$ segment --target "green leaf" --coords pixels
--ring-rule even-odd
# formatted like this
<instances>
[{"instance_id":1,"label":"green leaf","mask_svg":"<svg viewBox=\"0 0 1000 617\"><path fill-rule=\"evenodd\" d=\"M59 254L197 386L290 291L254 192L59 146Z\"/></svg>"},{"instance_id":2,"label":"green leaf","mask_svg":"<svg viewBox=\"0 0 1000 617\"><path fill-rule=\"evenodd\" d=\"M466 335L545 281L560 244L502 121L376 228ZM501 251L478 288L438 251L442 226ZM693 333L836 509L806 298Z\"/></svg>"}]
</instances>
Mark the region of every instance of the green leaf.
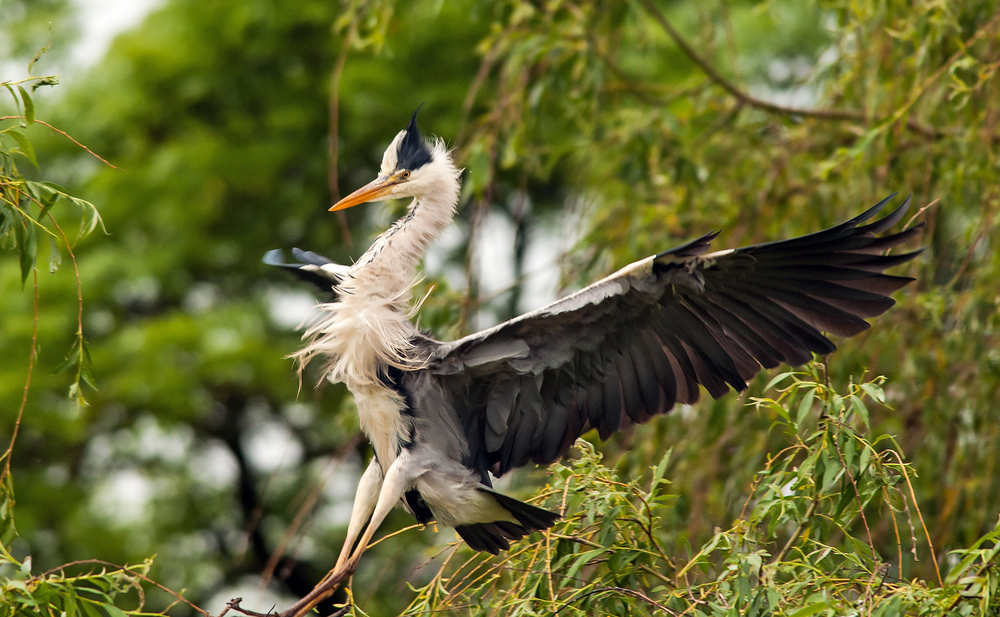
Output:
<instances>
[{"instance_id":1,"label":"green leaf","mask_svg":"<svg viewBox=\"0 0 1000 617\"><path fill-rule=\"evenodd\" d=\"M859 416L866 427L870 426L869 412L866 406L860 397L851 395L851 406L853 411Z\"/></svg>"},{"instance_id":2,"label":"green leaf","mask_svg":"<svg viewBox=\"0 0 1000 617\"><path fill-rule=\"evenodd\" d=\"M77 237L77 241L85 237L94 231L98 225L107 233L102 218L94 205L84 200L70 197L73 202L81 206L83 210L81 217L80 228Z\"/></svg>"},{"instance_id":3,"label":"green leaf","mask_svg":"<svg viewBox=\"0 0 1000 617\"><path fill-rule=\"evenodd\" d=\"M21 99L24 105L24 110L25 124L29 125L34 122L35 114L35 107L31 98L27 92L22 86L18 85L17 88L21 96Z\"/></svg>"},{"instance_id":4,"label":"green leaf","mask_svg":"<svg viewBox=\"0 0 1000 617\"><path fill-rule=\"evenodd\" d=\"M65 617L74 617L78 614L77 601L77 596L74 587L70 585L68 585L63 596L63 612L65 613Z\"/></svg>"},{"instance_id":5,"label":"green leaf","mask_svg":"<svg viewBox=\"0 0 1000 617\"><path fill-rule=\"evenodd\" d=\"M870 446L866 445L862 450L859 460L859 470L862 474L867 470L870 460L872 449Z\"/></svg>"},{"instance_id":6,"label":"green leaf","mask_svg":"<svg viewBox=\"0 0 1000 617\"><path fill-rule=\"evenodd\" d=\"M46 45L40 48L33 56L27 67L27 72L29 76L34 65L41 57L43 55L49 51L52 47L51 30L49 31L49 39ZM34 87L35 89L42 83L36 83ZM44 83L45 79L41 81Z\"/></svg>"},{"instance_id":7,"label":"green leaf","mask_svg":"<svg viewBox=\"0 0 1000 617\"><path fill-rule=\"evenodd\" d=\"M30 593L24 581L20 580L12 579L7 579L5 582L7 586L17 589L21 591L29 596L27 604L35 605L32 598L30 597Z\"/></svg>"},{"instance_id":8,"label":"green leaf","mask_svg":"<svg viewBox=\"0 0 1000 617\"><path fill-rule=\"evenodd\" d=\"M37 237L35 225L32 221L27 220L27 217L22 217L22 220L14 224L17 231L22 283L23 286L35 265L37 256Z\"/></svg>"},{"instance_id":9,"label":"green leaf","mask_svg":"<svg viewBox=\"0 0 1000 617\"><path fill-rule=\"evenodd\" d=\"M8 129L3 133L11 136L18 143L18 150L15 150L23 154L35 167L39 167L37 161L33 147L29 140L20 132L14 129Z\"/></svg>"},{"instance_id":10,"label":"green leaf","mask_svg":"<svg viewBox=\"0 0 1000 617\"><path fill-rule=\"evenodd\" d=\"M9 91L11 95L14 100L19 116L21 112L21 106L19 98L16 93L13 87L8 83L5 82L1 84Z\"/></svg>"},{"instance_id":11,"label":"green leaf","mask_svg":"<svg viewBox=\"0 0 1000 617\"><path fill-rule=\"evenodd\" d=\"M70 401L81 407L85 407L89 406L89 402L85 398L82 393L82 389L79 382L74 382L69 387L67 396Z\"/></svg>"},{"instance_id":12,"label":"green leaf","mask_svg":"<svg viewBox=\"0 0 1000 617\"><path fill-rule=\"evenodd\" d=\"M79 604L83 609L83 611L87 617L104 617L97 609L94 605L94 601L81 597ZM81 591L85 591L87 589L81 589Z\"/></svg>"},{"instance_id":13,"label":"green leaf","mask_svg":"<svg viewBox=\"0 0 1000 617\"><path fill-rule=\"evenodd\" d=\"M81 368L80 375L81 381L92 389L97 391L97 387L91 371L88 367L85 366Z\"/></svg>"},{"instance_id":14,"label":"green leaf","mask_svg":"<svg viewBox=\"0 0 1000 617\"><path fill-rule=\"evenodd\" d=\"M830 607L827 602L819 602L799 609L789 615L789 617L808 617L817 613Z\"/></svg>"},{"instance_id":15,"label":"green leaf","mask_svg":"<svg viewBox=\"0 0 1000 617\"><path fill-rule=\"evenodd\" d=\"M107 603L102 606L110 617L128 617L126 613L113 604Z\"/></svg>"},{"instance_id":16,"label":"green leaf","mask_svg":"<svg viewBox=\"0 0 1000 617\"><path fill-rule=\"evenodd\" d=\"M811 409L815 398L815 389L810 389L804 396L799 405L796 417L796 424L801 424Z\"/></svg>"},{"instance_id":17,"label":"green leaf","mask_svg":"<svg viewBox=\"0 0 1000 617\"><path fill-rule=\"evenodd\" d=\"M663 478L672 454L673 450L671 447L663 456L653 470L653 476L650 485L650 497L656 488Z\"/></svg>"},{"instance_id":18,"label":"green leaf","mask_svg":"<svg viewBox=\"0 0 1000 617\"><path fill-rule=\"evenodd\" d=\"M769 390L775 387L777 384L794 375L794 372L785 372L776 376L769 381L765 388L765 391Z\"/></svg>"},{"instance_id":19,"label":"green leaf","mask_svg":"<svg viewBox=\"0 0 1000 617\"><path fill-rule=\"evenodd\" d=\"M49 246L50 250L49 255L49 272L54 273L58 270L62 262L62 257L59 245L56 239L49 237Z\"/></svg>"},{"instance_id":20,"label":"green leaf","mask_svg":"<svg viewBox=\"0 0 1000 617\"><path fill-rule=\"evenodd\" d=\"M78 588L82 599L82 594L88 594L98 599L91 599L90 602L98 602L102 604L112 602L111 598L106 592L101 589L97 589L93 587L82 586ZM92 577L87 581L94 585L106 588L110 588L110 585L106 581L96 577Z\"/></svg>"},{"instance_id":21,"label":"green leaf","mask_svg":"<svg viewBox=\"0 0 1000 617\"><path fill-rule=\"evenodd\" d=\"M80 359L80 343L81 339L78 336L74 341L73 345L64 360L53 370L53 374L58 374L63 372L72 366L75 366Z\"/></svg>"},{"instance_id":22,"label":"green leaf","mask_svg":"<svg viewBox=\"0 0 1000 617\"><path fill-rule=\"evenodd\" d=\"M47 188L63 196L69 196L69 191L60 185L54 182L48 181L42 181L37 183L38 184Z\"/></svg>"},{"instance_id":23,"label":"green leaf","mask_svg":"<svg viewBox=\"0 0 1000 617\"><path fill-rule=\"evenodd\" d=\"M832 461L827 464L823 474L823 478L821 486L821 491L825 493L826 491L830 490L835 483L841 478L844 470L840 465L833 464Z\"/></svg>"},{"instance_id":24,"label":"green leaf","mask_svg":"<svg viewBox=\"0 0 1000 617\"><path fill-rule=\"evenodd\" d=\"M784 406L771 399L758 399L754 402L759 406L765 406L778 415L783 420L782 424L786 424L791 422L791 420L787 410Z\"/></svg>"},{"instance_id":25,"label":"green leaf","mask_svg":"<svg viewBox=\"0 0 1000 617\"><path fill-rule=\"evenodd\" d=\"M3 483L0 487L0 546L9 546L16 535L13 514L14 498L12 478L12 474L7 474L4 478Z\"/></svg>"},{"instance_id":26,"label":"green leaf","mask_svg":"<svg viewBox=\"0 0 1000 617\"><path fill-rule=\"evenodd\" d=\"M854 461L856 450L856 443L854 439L848 438L843 448L844 461L846 466L850 467L854 465Z\"/></svg>"},{"instance_id":27,"label":"green leaf","mask_svg":"<svg viewBox=\"0 0 1000 617\"><path fill-rule=\"evenodd\" d=\"M855 502L855 493L852 485L846 485L840 493L840 497L833 511L833 519L837 520L849 506Z\"/></svg>"},{"instance_id":28,"label":"green leaf","mask_svg":"<svg viewBox=\"0 0 1000 617\"><path fill-rule=\"evenodd\" d=\"M867 393L871 398L881 404L885 404L886 400L884 391L881 387L874 383L862 383L860 385L861 389Z\"/></svg>"},{"instance_id":29,"label":"green leaf","mask_svg":"<svg viewBox=\"0 0 1000 617\"><path fill-rule=\"evenodd\" d=\"M36 197L42 205L42 207L37 217L37 221L41 222L48 214L51 209L58 201L61 196L49 188L37 183L25 182L29 189L33 189ZM45 190L36 190L40 188Z\"/></svg>"}]
</instances>

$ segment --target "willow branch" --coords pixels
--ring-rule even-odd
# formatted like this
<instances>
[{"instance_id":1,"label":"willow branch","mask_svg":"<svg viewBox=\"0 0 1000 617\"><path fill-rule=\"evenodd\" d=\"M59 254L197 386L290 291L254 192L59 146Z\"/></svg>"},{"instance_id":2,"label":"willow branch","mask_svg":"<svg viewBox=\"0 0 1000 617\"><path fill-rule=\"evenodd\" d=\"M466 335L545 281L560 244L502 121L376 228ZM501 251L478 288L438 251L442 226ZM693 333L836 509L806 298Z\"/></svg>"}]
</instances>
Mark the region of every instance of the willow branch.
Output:
<instances>
[{"instance_id":1,"label":"willow branch","mask_svg":"<svg viewBox=\"0 0 1000 617\"><path fill-rule=\"evenodd\" d=\"M917 502L914 490L902 459L900 455L894 450L890 449L886 451L895 457L899 465L899 468L906 482L910 495L912 501L916 510L928 544L938 581L940 586L944 587L942 576L938 565L936 552L921 511Z\"/></svg>"},{"instance_id":2,"label":"willow branch","mask_svg":"<svg viewBox=\"0 0 1000 617\"><path fill-rule=\"evenodd\" d=\"M266 586L270 582L280 560L284 556L289 545L301 528L308 515L313 512L316 504L323 490L333 473L356 448L362 440L362 436L360 433L339 448L326 467L321 478L307 495L295 515L288 528L269 558L262 575L262 585Z\"/></svg>"},{"instance_id":3,"label":"willow branch","mask_svg":"<svg viewBox=\"0 0 1000 617\"><path fill-rule=\"evenodd\" d=\"M204 617L211 617L210 613L182 596L179 592L174 591L149 577L126 566L122 566L111 562L98 559L84 559L66 563L46 571L29 579L29 582L35 582L42 581L57 573L65 577L65 569L72 567L84 565L99 565L119 571L150 584L173 597L178 601L185 604Z\"/></svg>"},{"instance_id":4,"label":"willow branch","mask_svg":"<svg viewBox=\"0 0 1000 617\"><path fill-rule=\"evenodd\" d=\"M3 456L4 460L4 465L0 475L0 485L3 485L4 481L10 473L11 460L14 447L17 437L28 397L33 371L37 357L38 309L38 296L37 269L33 267L33 319L32 338L28 364L28 369L21 402L17 414L9 446Z\"/></svg>"},{"instance_id":5,"label":"willow branch","mask_svg":"<svg viewBox=\"0 0 1000 617\"><path fill-rule=\"evenodd\" d=\"M802 533L813 517L817 505L818 499L814 497L809 506L801 522L800 522L791 536L783 547L770 563L770 565L779 564L785 557L801 536Z\"/></svg>"},{"instance_id":6,"label":"willow branch","mask_svg":"<svg viewBox=\"0 0 1000 617\"><path fill-rule=\"evenodd\" d=\"M277 617L299 617L310 611L314 607L321 602L332 595L339 588L340 584L352 574L353 570L343 568L338 571L333 573L322 581L308 594L295 603L286 610L277 615Z\"/></svg>"},{"instance_id":7,"label":"willow branch","mask_svg":"<svg viewBox=\"0 0 1000 617\"><path fill-rule=\"evenodd\" d=\"M681 50L714 82L743 104L766 112L827 120L848 120L860 122L864 124L872 124L884 120L858 111L833 109L805 109L783 106L753 96L739 88L721 74L687 42L651 0L639 0L648 13L653 17ZM906 119L905 126L909 129L928 138L940 138L948 135L948 133L920 123L914 119Z\"/></svg>"},{"instance_id":8,"label":"willow branch","mask_svg":"<svg viewBox=\"0 0 1000 617\"><path fill-rule=\"evenodd\" d=\"M357 31L357 13L354 18L345 36L330 79L328 155L328 182L331 198L331 206L340 200L338 168L339 110L339 90L341 79L346 63L347 58ZM345 212L341 210L336 213L341 230L342 240L346 246L350 246L352 242L351 234Z\"/></svg>"},{"instance_id":9,"label":"willow branch","mask_svg":"<svg viewBox=\"0 0 1000 617\"><path fill-rule=\"evenodd\" d=\"M35 118L34 122L47 127L53 131L59 133L78 146L103 163L117 170L122 171L120 168L111 163L71 136L67 133L44 121ZM4 116L0 117L0 121L4 120L19 119L25 119L25 116L16 115L12 116Z\"/></svg>"}]
</instances>

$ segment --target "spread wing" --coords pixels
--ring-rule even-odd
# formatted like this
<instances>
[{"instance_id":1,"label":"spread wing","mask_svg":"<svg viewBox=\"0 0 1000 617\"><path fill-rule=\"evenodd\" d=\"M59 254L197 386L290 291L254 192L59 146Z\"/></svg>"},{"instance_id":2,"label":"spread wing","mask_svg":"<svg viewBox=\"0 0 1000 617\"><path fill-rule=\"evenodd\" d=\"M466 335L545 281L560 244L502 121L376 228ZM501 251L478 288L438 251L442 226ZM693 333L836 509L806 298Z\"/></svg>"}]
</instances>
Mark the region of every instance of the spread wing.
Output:
<instances>
[{"instance_id":1,"label":"spread wing","mask_svg":"<svg viewBox=\"0 0 1000 617\"><path fill-rule=\"evenodd\" d=\"M581 434L595 427L603 439L631 423L641 423L679 403L693 403L699 398L699 384L717 399L733 388L741 391L762 368L801 364L836 348L823 332L849 337L870 327L864 319L880 315L895 303L888 295L910 282L911 278L882 274L885 269L912 259L919 251L887 256L884 251L917 235L918 228L881 235L901 219L911 200L877 222L864 224L882 209L892 195L854 219L827 230L794 239L708 253L714 233L635 263L580 291L533 312L453 342L437 345L426 371L432 374L458 416L470 446L466 462L487 478L487 470L498 476L531 460L542 465L560 458Z\"/></svg>"},{"instance_id":2,"label":"spread wing","mask_svg":"<svg viewBox=\"0 0 1000 617\"><path fill-rule=\"evenodd\" d=\"M314 252L293 248L291 253L300 263L286 263L283 251L279 249L270 250L262 257L262 262L267 265L278 267L290 272L302 280L312 283L318 287L321 291L337 295L339 285L348 272L348 266L337 264L325 257Z\"/></svg>"}]
</instances>

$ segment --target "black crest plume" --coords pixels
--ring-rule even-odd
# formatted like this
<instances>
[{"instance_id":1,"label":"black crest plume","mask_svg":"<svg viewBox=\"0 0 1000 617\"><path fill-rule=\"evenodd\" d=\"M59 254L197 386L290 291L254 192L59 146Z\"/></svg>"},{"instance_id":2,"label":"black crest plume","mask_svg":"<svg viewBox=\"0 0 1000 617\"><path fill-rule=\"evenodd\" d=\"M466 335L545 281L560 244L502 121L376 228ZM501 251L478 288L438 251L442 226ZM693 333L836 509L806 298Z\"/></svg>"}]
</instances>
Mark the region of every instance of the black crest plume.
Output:
<instances>
[{"instance_id":1,"label":"black crest plume","mask_svg":"<svg viewBox=\"0 0 1000 617\"><path fill-rule=\"evenodd\" d=\"M415 170L430 162L432 157L430 151L419 132L416 121L417 115L422 107L423 102L413 114L398 149L397 160L397 170Z\"/></svg>"}]
</instances>

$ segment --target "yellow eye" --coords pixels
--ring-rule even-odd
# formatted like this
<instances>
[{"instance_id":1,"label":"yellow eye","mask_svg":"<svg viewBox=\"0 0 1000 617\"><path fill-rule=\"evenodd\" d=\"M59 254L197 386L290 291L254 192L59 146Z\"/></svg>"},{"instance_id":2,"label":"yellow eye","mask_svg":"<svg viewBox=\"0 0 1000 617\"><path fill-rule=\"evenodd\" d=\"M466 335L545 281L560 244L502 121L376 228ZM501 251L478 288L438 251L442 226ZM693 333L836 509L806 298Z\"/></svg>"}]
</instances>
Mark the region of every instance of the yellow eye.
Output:
<instances>
[{"instance_id":1,"label":"yellow eye","mask_svg":"<svg viewBox=\"0 0 1000 617\"><path fill-rule=\"evenodd\" d=\"M408 179L410 176L410 171L406 170L405 170L400 173L400 178L404 180Z\"/></svg>"}]
</instances>

